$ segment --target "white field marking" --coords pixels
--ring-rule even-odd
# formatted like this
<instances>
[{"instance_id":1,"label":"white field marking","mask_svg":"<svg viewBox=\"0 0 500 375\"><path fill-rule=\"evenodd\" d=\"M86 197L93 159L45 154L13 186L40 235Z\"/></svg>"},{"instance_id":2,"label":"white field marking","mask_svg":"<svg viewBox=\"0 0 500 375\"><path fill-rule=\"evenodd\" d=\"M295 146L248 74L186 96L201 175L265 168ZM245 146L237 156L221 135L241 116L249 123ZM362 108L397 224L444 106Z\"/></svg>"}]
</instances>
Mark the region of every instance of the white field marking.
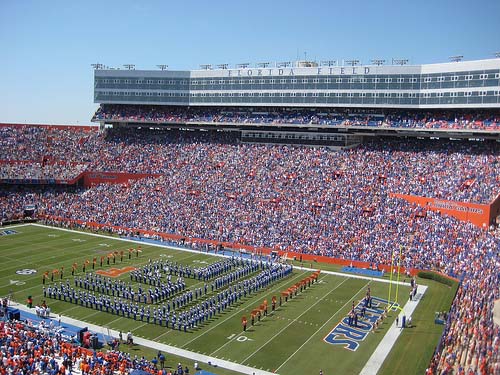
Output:
<instances>
[{"instance_id":1,"label":"white field marking","mask_svg":"<svg viewBox=\"0 0 500 375\"><path fill-rule=\"evenodd\" d=\"M394 285L398 284L404 286L409 286L412 284L403 282L397 282L397 281L384 279L365 276L355 274L338 272L334 271L321 270L321 273L323 273L340 276L352 278L357 279L367 280L375 282L387 283L391 283ZM316 270L320 268L308 268L304 267L294 266L294 269L302 269L311 270L315 271Z\"/></svg>"},{"instance_id":2,"label":"white field marking","mask_svg":"<svg viewBox=\"0 0 500 375\"><path fill-rule=\"evenodd\" d=\"M24 224L21 226L34 226L43 228L63 231L73 233L77 233L83 235L99 237L113 240L129 242L135 243L143 245L149 245L157 247L166 248L188 252L193 254L184 258L180 258L180 260L184 260L188 259L193 256L199 255L200 253L199 251L164 245L155 244L151 244L140 241L132 240L121 238L117 238L98 234L82 232L68 229L64 228L60 228L48 226L36 223L29 224ZM81 244L72 246L71 249L73 249L78 246L82 246L87 245L83 243ZM13 259L6 257L4 257L10 260L19 262L19 259ZM53 265L64 264L66 261L62 261ZM54 256L48 259L57 258L57 256ZM206 255L213 255L215 254L211 254L201 253ZM221 255L214 255L216 256L221 257ZM81 240L77 242L82 242ZM28 262L24 264L29 264Z\"/></svg>"},{"instance_id":3,"label":"white field marking","mask_svg":"<svg viewBox=\"0 0 500 375\"><path fill-rule=\"evenodd\" d=\"M182 251L189 252L195 254L200 254L218 257L221 258L229 258L232 256L220 254L207 253L202 251L190 249L169 245L165 245L135 240L125 238L109 236L94 233L90 233L63 228L55 227L50 226L36 223L30 224L25 224L44 228L49 229L81 234L82 235L91 236L108 239L133 243L141 245L172 249Z\"/></svg>"},{"instance_id":4,"label":"white field marking","mask_svg":"<svg viewBox=\"0 0 500 375\"><path fill-rule=\"evenodd\" d=\"M253 356L278 336L297 320L302 316L304 315L315 306L322 301L322 299L326 297L334 291L339 287L346 281L349 279L345 278L344 280L333 289L312 305L301 313L298 317L293 319L289 324L284 327L256 350L242 361L244 363L246 362ZM361 290L366 287L366 286L367 285L363 286ZM359 292L359 290L356 294L356 296Z\"/></svg>"},{"instance_id":5,"label":"white field marking","mask_svg":"<svg viewBox=\"0 0 500 375\"><path fill-rule=\"evenodd\" d=\"M4 258L9 259L9 262L16 262L20 265L27 265L30 267L40 269L40 273L42 271L42 267L46 269L51 267L58 268L59 268L59 265L63 265L68 261L62 261L53 263L52 262L50 266L43 266L37 263L32 263L22 262L17 259L12 258L2 255L0 258ZM71 248L68 248L62 251L69 252L81 246L85 246L87 244L83 243L79 243L79 244L72 245ZM51 259L59 258L58 254L53 256L44 258L44 261ZM4 279L5 278L9 278L8 274L7 276L0 276L0 280ZM58 277L54 282L59 281Z\"/></svg>"},{"instance_id":6,"label":"white field marking","mask_svg":"<svg viewBox=\"0 0 500 375\"><path fill-rule=\"evenodd\" d=\"M234 340L238 340L238 338L244 334L244 332L240 332L234 337L228 341L211 353L210 354L210 355L214 355L214 353L216 353ZM337 286L332 291L334 290L344 283L347 279L345 279ZM303 315L302 313L299 317ZM242 361L243 362L247 361L246 360ZM289 321L292 319L288 319ZM291 324L294 322L292 321L293 322L289 324ZM255 354L254 352L252 355ZM318 300L317 304L319 302ZM247 360L249 358L248 356ZM299 293L302 294L304 293ZM310 309L306 310L307 311ZM281 331L278 333L279 334Z\"/></svg>"},{"instance_id":7,"label":"white field marking","mask_svg":"<svg viewBox=\"0 0 500 375\"><path fill-rule=\"evenodd\" d=\"M239 336L236 340L236 341L241 342L250 341L254 341L254 340L249 338L246 336Z\"/></svg>"},{"instance_id":8,"label":"white field marking","mask_svg":"<svg viewBox=\"0 0 500 375\"><path fill-rule=\"evenodd\" d=\"M20 258L13 258L3 255L1 255L0 258L8 259L7 260L7 262L11 262L16 263L20 266L21 265L31 265L34 263L30 262L23 262L18 259ZM0 277L0 279L3 278L5 277ZM6 264L4 263L3 263L4 265Z\"/></svg>"},{"instance_id":9,"label":"white field marking","mask_svg":"<svg viewBox=\"0 0 500 375\"><path fill-rule=\"evenodd\" d=\"M75 310L82 307L81 305L77 305L75 304L74 306L64 310L64 314L66 314L70 311ZM53 311L52 311L53 313L58 314L60 314ZM49 301L52 301L52 299L49 299ZM44 296L43 298L45 298ZM57 299L56 301L58 301Z\"/></svg>"},{"instance_id":10,"label":"white field marking","mask_svg":"<svg viewBox=\"0 0 500 375\"><path fill-rule=\"evenodd\" d=\"M352 299L358 295L368 284L367 282L352 298L351 298L339 309L332 316L313 334L292 354L275 370L277 371L282 367L295 355L321 330L341 311L350 303Z\"/></svg>"},{"instance_id":11,"label":"white field marking","mask_svg":"<svg viewBox=\"0 0 500 375\"><path fill-rule=\"evenodd\" d=\"M85 235L127 242L156 247L165 248L199 254L224 258L230 258L233 257L229 255L208 253L198 250L189 249L170 245L164 245L117 237L108 236L100 234L90 233L62 228L54 227L36 223L32 223L30 224L24 224L50 229L64 231L72 233L77 233ZM391 283L391 280L382 279L347 273L336 272L332 271L321 270L322 273L358 279L369 280L374 282ZM311 268L298 266L293 265L294 270L295 269L307 271L315 271L319 269L316 267ZM392 280L393 285L397 284L406 286L410 286L410 283L398 282Z\"/></svg>"},{"instance_id":12,"label":"white field marking","mask_svg":"<svg viewBox=\"0 0 500 375\"><path fill-rule=\"evenodd\" d=\"M154 341L157 341L158 339L166 334L173 332L173 331L174 330L169 328L168 330L156 337L155 337Z\"/></svg>"},{"instance_id":13,"label":"white field marking","mask_svg":"<svg viewBox=\"0 0 500 375\"><path fill-rule=\"evenodd\" d=\"M8 225L4 227L1 228L9 229L22 227L31 225L31 223L25 223L25 224L9 225Z\"/></svg>"},{"instance_id":14,"label":"white field marking","mask_svg":"<svg viewBox=\"0 0 500 375\"><path fill-rule=\"evenodd\" d=\"M184 348L185 347L205 334L216 328L220 325L231 319L236 315L241 313L241 312L246 310L246 308L241 308L237 310L232 314L225 319L213 326L204 331L198 336L189 341L180 347ZM293 280L298 279L304 275L304 273L300 274L299 274L291 279L287 278L282 281L289 280ZM273 293L282 288L280 287L276 287L269 291L266 291L266 294Z\"/></svg>"},{"instance_id":15,"label":"white field marking","mask_svg":"<svg viewBox=\"0 0 500 375\"><path fill-rule=\"evenodd\" d=\"M403 328L398 327L394 324L391 324L383 338L380 342L375 350L370 357L360 373L360 375L372 375L377 374L386 358L396 342ZM425 293L428 287L423 285L418 285L417 290L420 296L417 300L408 301L403 308L404 314L407 316L411 316L416 308L422 297Z\"/></svg>"},{"instance_id":16,"label":"white field marking","mask_svg":"<svg viewBox=\"0 0 500 375\"><path fill-rule=\"evenodd\" d=\"M15 285L17 286L24 285L27 284L23 281L15 280L10 280L9 285Z\"/></svg>"}]
</instances>

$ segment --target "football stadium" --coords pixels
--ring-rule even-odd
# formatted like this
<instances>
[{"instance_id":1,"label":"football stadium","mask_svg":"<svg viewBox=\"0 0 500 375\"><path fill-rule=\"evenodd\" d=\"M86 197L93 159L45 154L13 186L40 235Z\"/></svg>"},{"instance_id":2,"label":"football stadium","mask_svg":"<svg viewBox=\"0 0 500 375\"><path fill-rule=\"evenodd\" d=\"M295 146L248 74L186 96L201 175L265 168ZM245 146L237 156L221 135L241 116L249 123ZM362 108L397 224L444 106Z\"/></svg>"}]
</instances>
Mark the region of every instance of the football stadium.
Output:
<instances>
[{"instance_id":1,"label":"football stadium","mask_svg":"<svg viewBox=\"0 0 500 375\"><path fill-rule=\"evenodd\" d=\"M0 123L0 273L2 374L175 374L224 375L247 374L500 374L500 332L495 304L500 297L500 58L432 64L408 65L404 60L360 66L359 61L311 61L205 66L197 70L137 69L130 64L123 69L94 64L94 101L98 106L90 126Z\"/></svg>"}]
</instances>

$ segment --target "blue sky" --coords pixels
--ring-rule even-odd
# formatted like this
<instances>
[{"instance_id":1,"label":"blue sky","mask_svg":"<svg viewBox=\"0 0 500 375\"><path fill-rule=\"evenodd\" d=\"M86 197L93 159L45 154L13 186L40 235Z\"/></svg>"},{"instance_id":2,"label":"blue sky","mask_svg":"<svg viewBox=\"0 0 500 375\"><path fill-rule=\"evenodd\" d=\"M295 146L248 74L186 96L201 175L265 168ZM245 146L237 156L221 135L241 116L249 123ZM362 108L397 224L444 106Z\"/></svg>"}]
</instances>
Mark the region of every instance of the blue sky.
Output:
<instances>
[{"instance_id":1,"label":"blue sky","mask_svg":"<svg viewBox=\"0 0 500 375\"><path fill-rule=\"evenodd\" d=\"M93 103L93 74L90 64L99 62L113 67L132 62L142 69L155 68L157 64L168 64L171 69L193 69L204 63L210 64L295 60L297 55L319 60L355 58L366 64L373 58L407 58L414 64L448 61L449 56L461 54L467 59L492 58L494 52L500 51L500 0L421 0L295 1L267 0L241 1L237 0L129 1L84 1L0 0L0 122L68 124L87 124L98 105Z\"/></svg>"}]
</instances>

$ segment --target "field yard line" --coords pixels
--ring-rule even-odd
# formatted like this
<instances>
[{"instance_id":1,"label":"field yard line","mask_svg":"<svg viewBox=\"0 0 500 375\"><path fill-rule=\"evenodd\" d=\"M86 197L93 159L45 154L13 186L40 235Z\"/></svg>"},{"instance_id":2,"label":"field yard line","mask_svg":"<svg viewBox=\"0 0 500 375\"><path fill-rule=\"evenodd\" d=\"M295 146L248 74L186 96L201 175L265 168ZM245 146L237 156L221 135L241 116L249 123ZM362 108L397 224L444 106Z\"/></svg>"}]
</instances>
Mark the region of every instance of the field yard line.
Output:
<instances>
[{"instance_id":1,"label":"field yard line","mask_svg":"<svg viewBox=\"0 0 500 375\"><path fill-rule=\"evenodd\" d=\"M239 332L241 333L236 334L233 338L229 340L220 347L211 353L209 354L212 355L213 355L220 350L235 340L239 337L245 333L243 332ZM297 294L299 295L303 294L301 293ZM343 282L342 283L338 285L340 286ZM262 318L262 319L263 320L265 317Z\"/></svg>"},{"instance_id":2,"label":"field yard line","mask_svg":"<svg viewBox=\"0 0 500 375\"><path fill-rule=\"evenodd\" d=\"M188 259L192 256L200 255L206 255L219 257L223 257L230 258L228 256L221 254L206 253L202 251L189 249L183 247L179 247L172 245L167 245L148 243L146 242L119 237L115 237L92 233L85 232L64 228L54 227L46 225L35 223L30 224L25 224L48 229L52 229L76 234L92 236L106 239L111 240L121 241L134 243L142 245L149 246L164 248L182 251L188 252L192 254L179 260L184 260Z\"/></svg>"},{"instance_id":3,"label":"field yard line","mask_svg":"<svg viewBox=\"0 0 500 375\"><path fill-rule=\"evenodd\" d=\"M82 307L81 305L75 305L77 304L73 305L74 306L69 308L65 310L64 309L64 314L66 314L70 311L75 310ZM53 300L54 299L49 299L49 301Z\"/></svg>"},{"instance_id":4,"label":"field yard line","mask_svg":"<svg viewBox=\"0 0 500 375\"><path fill-rule=\"evenodd\" d=\"M115 319L107 323L105 323L109 326L114 323L122 319L124 317L120 317L120 316Z\"/></svg>"},{"instance_id":5,"label":"field yard line","mask_svg":"<svg viewBox=\"0 0 500 375\"><path fill-rule=\"evenodd\" d=\"M37 267L40 265L39 264L31 262L24 261L24 262L19 260L19 258L12 258L8 256L4 255L3 254L0 258L4 258L9 259L9 262L15 262L19 264L23 264L32 265ZM74 247L83 246L86 244L76 244L71 246L71 247L66 249L67 252L72 251ZM55 242L60 240L57 239L53 239L45 242L45 246L51 242ZM45 259L49 259L58 258L58 256L56 255ZM43 251L45 249L39 249L39 251ZM58 263L52 263L55 264L60 264ZM0 277L0 279L2 278L4 277Z\"/></svg>"},{"instance_id":6,"label":"field yard line","mask_svg":"<svg viewBox=\"0 0 500 375\"><path fill-rule=\"evenodd\" d=\"M4 266L8 263L13 263L19 268L23 265L33 265L33 262L31 262L23 261L18 258L12 258L8 256L4 255L0 256L1 259L6 259L6 261L5 262L1 261ZM13 276L5 276L0 278L8 278Z\"/></svg>"},{"instance_id":7,"label":"field yard line","mask_svg":"<svg viewBox=\"0 0 500 375\"><path fill-rule=\"evenodd\" d=\"M392 323L387 332L365 365L359 375L373 375L377 374L386 358L396 342L403 329ZM417 295L420 294L420 296L416 301L414 300L408 301L403 308L404 313L408 318L412 315L418 304L421 298L425 293L427 289L427 286L419 285L417 287Z\"/></svg>"},{"instance_id":8,"label":"field yard line","mask_svg":"<svg viewBox=\"0 0 500 375\"><path fill-rule=\"evenodd\" d=\"M157 340L164 335L169 333L173 332L173 329L170 329L165 332L154 338L155 342Z\"/></svg>"},{"instance_id":9,"label":"field yard line","mask_svg":"<svg viewBox=\"0 0 500 375\"><path fill-rule=\"evenodd\" d=\"M211 362L216 372L216 367L220 367L244 374L267 375L274 375L276 374L263 370L254 368L225 360L214 358L209 356L179 348L169 345L160 343L139 337L134 337L134 344L140 345L157 350L190 359L196 362L205 363ZM64 316L61 316L61 322L73 325L81 328L86 327L95 332L101 332L104 327L82 321ZM22 304L17 303L16 308L32 313L32 310ZM119 331L111 329L109 329L109 335L115 338L119 338Z\"/></svg>"},{"instance_id":10,"label":"field yard line","mask_svg":"<svg viewBox=\"0 0 500 375\"><path fill-rule=\"evenodd\" d=\"M350 299L334 314L313 334L291 355L275 370L277 371L283 366L298 352L314 337L317 333L325 327L325 325L329 323L332 319L334 317L344 308L351 302L351 299ZM352 297L354 297L358 294L369 284L367 283Z\"/></svg>"},{"instance_id":11,"label":"field yard line","mask_svg":"<svg viewBox=\"0 0 500 375\"><path fill-rule=\"evenodd\" d=\"M183 348L187 346L189 344L201 337L206 333L207 333L220 325L228 320L233 318L236 315L240 313L246 309L242 308L241 308L216 325L202 332L200 335L181 346ZM303 276L303 274L299 274L291 279L292 280L298 279ZM282 288L273 288L272 291L276 291ZM285 280L289 280L287 279L282 279ZM270 292L265 292L268 293Z\"/></svg>"},{"instance_id":12,"label":"field yard line","mask_svg":"<svg viewBox=\"0 0 500 375\"><path fill-rule=\"evenodd\" d=\"M411 286L411 284L406 282L397 282L397 281L384 279L365 276L355 274L338 272L334 271L321 270L321 273L324 273L337 276L347 277L355 279L369 280L375 282L388 283L392 283L393 285L398 284L404 286ZM294 266L294 269L296 269L317 270L314 268L308 268L304 267Z\"/></svg>"},{"instance_id":13,"label":"field yard line","mask_svg":"<svg viewBox=\"0 0 500 375\"><path fill-rule=\"evenodd\" d=\"M212 253L208 254L202 251L189 249L171 245L167 245L148 243L140 241L117 237L108 236L100 234L90 233L64 228L55 227L36 223L24 224L25 225L31 225L45 228L92 236L121 241L123 241L158 247L168 248L176 250L185 251L197 254L202 254L220 257L229 257L231 256L220 254L214 254ZM358 279L369 280L374 282L391 283L391 280L369 277L355 274L321 270L321 272L333 275ZM311 268L294 265L294 269L309 271L316 271L319 267L311 267ZM393 285L397 284L406 286L410 286L410 283L400 282L399 283L393 280L392 283Z\"/></svg>"},{"instance_id":14,"label":"field yard line","mask_svg":"<svg viewBox=\"0 0 500 375\"><path fill-rule=\"evenodd\" d=\"M286 326L274 335L259 348L243 360L242 363L243 363L247 362L249 358L250 358L258 352L273 340L291 325L296 322L298 318L299 318L305 314L324 299L325 298L339 287L346 281L350 278L345 278L342 282L329 292L322 297L316 302L307 309L302 312L298 317L294 319ZM363 289L366 285L361 288ZM349 303L350 301L352 299L349 299ZM355 293L358 294L359 292Z\"/></svg>"},{"instance_id":15,"label":"field yard line","mask_svg":"<svg viewBox=\"0 0 500 375\"><path fill-rule=\"evenodd\" d=\"M151 243L135 240L119 237L114 237L100 234L84 232L81 231L64 228L55 227L36 223L27 225L31 225L48 229L52 229L57 230L74 233L91 236L114 240L129 242L138 244L146 246L151 246L158 247L167 248L189 252L196 254L200 254L221 257L230 257L222 254L214 254L212 253L208 254L205 252L198 250L188 249L183 247L179 247L172 245L166 245Z\"/></svg>"},{"instance_id":16,"label":"field yard line","mask_svg":"<svg viewBox=\"0 0 500 375\"><path fill-rule=\"evenodd\" d=\"M21 264L29 265L34 268L39 268L41 269L45 267L45 269L50 268L54 269L59 268L60 265L68 264L66 263L71 261L67 260L63 260L63 261L51 263L51 265L44 266L38 263L23 263ZM74 246L75 247L85 246L87 244L77 244L72 247L67 249L67 251L74 250ZM59 258L58 254L50 257L44 258L45 261L49 259L54 259ZM8 275L6 276L0 276L0 280L9 278L12 277ZM58 280L54 280L54 283L60 280L59 278ZM92 256L93 255L88 255L87 258ZM85 257L81 255L82 259ZM66 276L67 279L70 276ZM77 271L78 273L82 271Z\"/></svg>"}]
</instances>

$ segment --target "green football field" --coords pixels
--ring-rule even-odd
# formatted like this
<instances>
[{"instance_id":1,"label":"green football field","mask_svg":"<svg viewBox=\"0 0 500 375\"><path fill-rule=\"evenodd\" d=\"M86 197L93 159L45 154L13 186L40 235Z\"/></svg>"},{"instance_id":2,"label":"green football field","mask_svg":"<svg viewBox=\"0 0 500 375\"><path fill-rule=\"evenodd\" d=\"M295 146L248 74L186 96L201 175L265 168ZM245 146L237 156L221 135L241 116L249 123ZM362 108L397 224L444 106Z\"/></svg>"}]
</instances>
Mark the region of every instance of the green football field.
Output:
<instances>
[{"instance_id":1,"label":"green football field","mask_svg":"<svg viewBox=\"0 0 500 375\"><path fill-rule=\"evenodd\" d=\"M98 258L94 271L139 267L151 260L165 259L193 267L202 267L221 260L221 258L203 253L176 250L144 243L140 244L105 236L31 225L0 228L7 234L0 236L0 296L11 294L14 300L24 304L28 295L32 295L34 304L46 300L53 313L123 332L132 331L134 335L212 357L215 361L221 359L251 367L281 374L317 374L321 368L324 374L358 374L364 366L390 326L394 324L397 313L392 311L377 330L360 339L356 350L347 350L344 346L328 343L323 340L349 314L353 301L358 304L370 286L372 296L387 300L390 284L321 272L317 283L313 284L282 305L251 327L250 313L265 300L270 302L273 296L280 297L280 292L312 274L315 269L299 270L297 266L291 275L239 300L229 308L197 327L184 332L134 319L115 315L55 299L43 298L42 281L44 273L49 272L45 286L51 285L52 270L63 268L62 281L73 285L72 264L77 264L75 276L83 276L83 264L88 260L86 272L92 271L92 258ZM378 373L389 374L397 373L414 374L424 373L443 328L434 324L434 312L448 310L456 288L429 281L417 280L430 286L413 315L413 328L404 330ZM399 286L397 299L393 284L391 299L405 305L409 291L409 286ZM129 348L133 353L151 358L157 352L156 348L138 347ZM124 250L123 261L118 254L114 263L100 265L100 258L110 253ZM219 375L237 374L227 369L200 364L202 368ZM193 360L168 354L167 363L171 366L178 362L192 364ZM203 287L204 282L186 278L187 289ZM323 271L339 271L336 266L315 263L314 266ZM246 316L249 321L247 332L242 331L241 316ZM134 252L129 260L129 248L141 249L138 255ZM131 279L127 272L118 277L127 282ZM55 273L54 282L60 283L62 275Z\"/></svg>"}]
</instances>

